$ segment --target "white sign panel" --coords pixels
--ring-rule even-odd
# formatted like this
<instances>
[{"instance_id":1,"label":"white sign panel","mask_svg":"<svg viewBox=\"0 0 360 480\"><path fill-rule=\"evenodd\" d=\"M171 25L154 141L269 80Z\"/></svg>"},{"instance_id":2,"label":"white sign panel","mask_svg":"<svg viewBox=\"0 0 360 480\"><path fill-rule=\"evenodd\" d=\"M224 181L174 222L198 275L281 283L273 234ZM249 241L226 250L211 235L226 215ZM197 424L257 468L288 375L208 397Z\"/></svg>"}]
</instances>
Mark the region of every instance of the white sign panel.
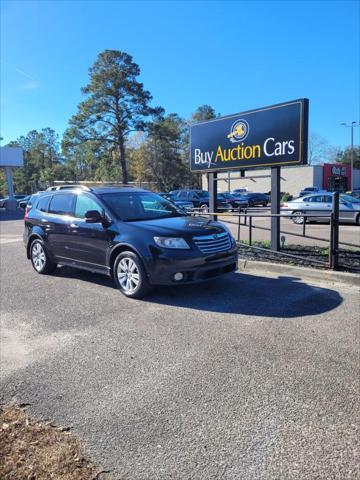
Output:
<instances>
[{"instance_id":1,"label":"white sign panel","mask_svg":"<svg viewBox=\"0 0 360 480\"><path fill-rule=\"evenodd\" d=\"M23 153L22 148L18 147L0 147L0 167L19 167L23 166Z\"/></svg>"}]
</instances>

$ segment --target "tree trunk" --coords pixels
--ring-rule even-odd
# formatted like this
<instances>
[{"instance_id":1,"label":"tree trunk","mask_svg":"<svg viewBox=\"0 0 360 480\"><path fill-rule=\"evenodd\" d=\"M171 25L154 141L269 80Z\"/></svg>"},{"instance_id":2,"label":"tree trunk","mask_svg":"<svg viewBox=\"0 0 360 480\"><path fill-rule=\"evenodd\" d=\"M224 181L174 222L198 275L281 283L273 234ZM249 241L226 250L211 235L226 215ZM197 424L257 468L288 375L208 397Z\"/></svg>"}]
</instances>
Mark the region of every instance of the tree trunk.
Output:
<instances>
[{"instance_id":1,"label":"tree trunk","mask_svg":"<svg viewBox=\"0 0 360 480\"><path fill-rule=\"evenodd\" d=\"M122 172L122 178L123 184L127 184L128 182L128 175L127 168L125 151L124 140L121 136L119 139L120 163Z\"/></svg>"}]
</instances>

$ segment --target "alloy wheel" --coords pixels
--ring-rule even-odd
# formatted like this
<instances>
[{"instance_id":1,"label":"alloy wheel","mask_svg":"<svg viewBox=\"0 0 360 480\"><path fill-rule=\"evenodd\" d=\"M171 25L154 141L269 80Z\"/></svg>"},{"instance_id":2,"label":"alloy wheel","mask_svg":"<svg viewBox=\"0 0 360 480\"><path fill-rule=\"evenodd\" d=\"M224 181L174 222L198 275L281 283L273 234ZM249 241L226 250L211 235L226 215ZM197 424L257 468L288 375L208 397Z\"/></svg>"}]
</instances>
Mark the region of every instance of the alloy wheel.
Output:
<instances>
[{"instance_id":1,"label":"alloy wheel","mask_svg":"<svg viewBox=\"0 0 360 480\"><path fill-rule=\"evenodd\" d=\"M32 245L31 255L34 267L39 273L43 270L46 263L46 257L45 252L42 246L39 242L35 242L33 246Z\"/></svg>"},{"instance_id":2,"label":"alloy wheel","mask_svg":"<svg viewBox=\"0 0 360 480\"><path fill-rule=\"evenodd\" d=\"M140 273L138 267L133 259L128 257L124 257L119 262L117 270L117 274L120 286L126 293L130 293L135 291L139 284L140 280Z\"/></svg>"}]
</instances>

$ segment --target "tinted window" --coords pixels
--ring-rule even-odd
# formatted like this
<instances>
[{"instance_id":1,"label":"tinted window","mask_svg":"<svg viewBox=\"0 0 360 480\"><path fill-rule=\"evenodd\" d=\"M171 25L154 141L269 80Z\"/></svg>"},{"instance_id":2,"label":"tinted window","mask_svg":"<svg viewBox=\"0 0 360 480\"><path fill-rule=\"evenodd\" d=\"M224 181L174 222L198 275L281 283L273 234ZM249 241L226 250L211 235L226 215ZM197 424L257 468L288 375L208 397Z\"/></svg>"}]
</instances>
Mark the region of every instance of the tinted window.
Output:
<instances>
[{"instance_id":1,"label":"tinted window","mask_svg":"<svg viewBox=\"0 0 360 480\"><path fill-rule=\"evenodd\" d=\"M125 221L135 221L182 216L185 215L184 211L175 206L175 205L164 198L158 195L150 193L136 193L116 192L101 195L104 202L117 217Z\"/></svg>"},{"instance_id":2,"label":"tinted window","mask_svg":"<svg viewBox=\"0 0 360 480\"><path fill-rule=\"evenodd\" d=\"M68 215L72 214L73 209L73 205L74 195L72 194L67 194L63 193L65 194L60 194L54 195L51 201L50 206L49 212L55 214L64 215Z\"/></svg>"},{"instance_id":3,"label":"tinted window","mask_svg":"<svg viewBox=\"0 0 360 480\"><path fill-rule=\"evenodd\" d=\"M85 218L85 213L90 210L95 210L102 214L102 210L103 210L97 202L90 197L85 195L78 195L76 199L75 216L76 217L81 218Z\"/></svg>"},{"instance_id":4,"label":"tinted window","mask_svg":"<svg viewBox=\"0 0 360 480\"><path fill-rule=\"evenodd\" d=\"M332 203L332 196L328 195L326 196L324 196L324 202L328 203Z\"/></svg>"},{"instance_id":5,"label":"tinted window","mask_svg":"<svg viewBox=\"0 0 360 480\"><path fill-rule=\"evenodd\" d=\"M178 196L179 199L187 199L188 195L188 192L184 191L180 191L182 192L179 192L177 196Z\"/></svg>"},{"instance_id":6,"label":"tinted window","mask_svg":"<svg viewBox=\"0 0 360 480\"><path fill-rule=\"evenodd\" d=\"M39 200L36 207L37 209L43 212L47 212L48 210L49 203L51 198L52 197L48 195L46 196L41 196Z\"/></svg>"}]
</instances>

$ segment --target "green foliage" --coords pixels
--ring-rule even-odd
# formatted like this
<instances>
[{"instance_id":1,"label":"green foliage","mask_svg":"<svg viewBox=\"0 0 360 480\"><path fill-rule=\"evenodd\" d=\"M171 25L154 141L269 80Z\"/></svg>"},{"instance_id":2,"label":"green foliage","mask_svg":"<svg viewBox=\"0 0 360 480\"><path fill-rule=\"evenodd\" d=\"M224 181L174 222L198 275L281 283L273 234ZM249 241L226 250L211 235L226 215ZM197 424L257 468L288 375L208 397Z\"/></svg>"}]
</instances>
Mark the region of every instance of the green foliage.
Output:
<instances>
[{"instance_id":1,"label":"green foliage","mask_svg":"<svg viewBox=\"0 0 360 480\"><path fill-rule=\"evenodd\" d=\"M351 147L349 147L337 153L336 160L336 162L346 164L351 164L351 158L352 152ZM354 162L354 168L356 169L360 169L360 147L355 145L353 154Z\"/></svg>"},{"instance_id":2,"label":"green foliage","mask_svg":"<svg viewBox=\"0 0 360 480\"><path fill-rule=\"evenodd\" d=\"M58 136L55 131L49 128L45 128L40 131L32 130L26 135L13 142L10 142L9 146L18 146L22 147L24 156L24 166L20 168L16 168L13 172L15 191L20 193L30 193L51 184L54 180L62 177L66 168L60 156ZM1 191L5 190L4 183L0 184Z\"/></svg>"},{"instance_id":3,"label":"green foliage","mask_svg":"<svg viewBox=\"0 0 360 480\"><path fill-rule=\"evenodd\" d=\"M89 70L90 81L88 85L83 88L82 92L87 98L79 104L77 114L70 119L70 126L64 137L63 148L75 147L90 141L96 142L104 149L111 152L118 159L121 169L123 183L128 183L128 168L126 158L125 142L129 132L145 130L147 126L146 119L151 116L161 116L163 108L153 108L149 105L152 99L150 93L143 88L143 84L136 80L140 73L140 68L127 53L114 50L106 50L99 54L94 64Z\"/></svg>"},{"instance_id":4,"label":"green foliage","mask_svg":"<svg viewBox=\"0 0 360 480\"><path fill-rule=\"evenodd\" d=\"M287 192L283 193L282 192L281 198L281 202L291 201L293 198L293 196Z\"/></svg>"}]
</instances>

